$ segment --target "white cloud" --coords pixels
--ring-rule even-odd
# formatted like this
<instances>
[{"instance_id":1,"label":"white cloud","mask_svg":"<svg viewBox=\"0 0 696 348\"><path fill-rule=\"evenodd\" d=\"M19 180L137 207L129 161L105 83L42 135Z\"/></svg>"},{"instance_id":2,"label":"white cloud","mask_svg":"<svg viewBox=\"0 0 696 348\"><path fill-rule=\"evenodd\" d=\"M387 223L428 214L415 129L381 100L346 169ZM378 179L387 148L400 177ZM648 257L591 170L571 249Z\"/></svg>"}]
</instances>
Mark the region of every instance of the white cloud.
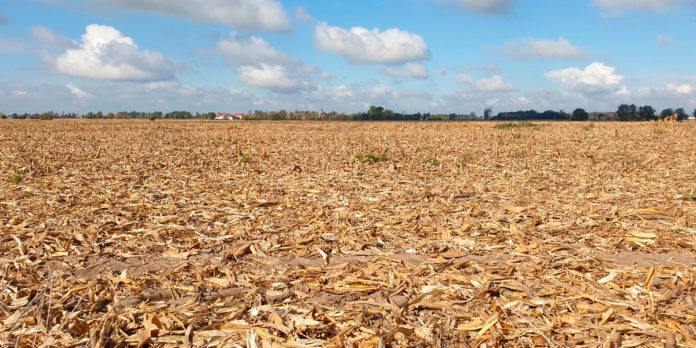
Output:
<instances>
[{"instance_id":1,"label":"white cloud","mask_svg":"<svg viewBox=\"0 0 696 348\"><path fill-rule=\"evenodd\" d=\"M509 92L519 90L516 86L507 82L499 75L494 75L494 76L478 80L474 84L475 89L482 92Z\"/></svg>"},{"instance_id":2,"label":"white cloud","mask_svg":"<svg viewBox=\"0 0 696 348\"><path fill-rule=\"evenodd\" d=\"M499 93L516 91L519 89L514 85L505 81L502 76L496 75L478 80L475 79L468 74L464 73L455 76L455 81L460 83L469 84L474 92Z\"/></svg>"},{"instance_id":3,"label":"white cloud","mask_svg":"<svg viewBox=\"0 0 696 348\"><path fill-rule=\"evenodd\" d=\"M421 36L394 28L381 31L377 28L370 30L360 27L354 27L348 30L338 27L329 26L326 22L320 22L315 29L315 44L319 50L338 54L353 63L401 64L408 62L429 59L430 53L425 42Z\"/></svg>"},{"instance_id":4,"label":"white cloud","mask_svg":"<svg viewBox=\"0 0 696 348\"><path fill-rule=\"evenodd\" d=\"M7 25L8 23L8 22L5 15L4 15L2 11L0 11L0 25Z\"/></svg>"},{"instance_id":5,"label":"white cloud","mask_svg":"<svg viewBox=\"0 0 696 348\"><path fill-rule=\"evenodd\" d=\"M41 26L36 26L29 29L30 34L37 38L41 42L44 47L51 48L59 49L74 48L78 46L76 42L48 28Z\"/></svg>"},{"instance_id":6,"label":"white cloud","mask_svg":"<svg viewBox=\"0 0 696 348\"><path fill-rule=\"evenodd\" d=\"M583 71L574 67L561 70L548 71L545 75L547 78L561 82L569 89L585 93L616 91L621 91L626 89L621 85L624 77L615 73L615 67L607 66L602 63L595 62L587 66Z\"/></svg>"},{"instance_id":7,"label":"white cloud","mask_svg":"<svg viewBox=\"0 0 696 348\"><path fill-rule=\"evenodd\" d=\"M353 91L351 89L344 85L336 85L331 88L333 98L342 99L353 98L355 95Z\"/></svg>"},{"instance_id":8,"label":"white cloud","mask_svg":"<svg viewBox=\"0 0 696 348\"><path fill-rule=\"evenodd\" d=\"M259 87L269 89L276 92L285 93L290 93L317 88L309 80L308 82L305 76L288 71L285 66L279 65L271 65L263 63L260 67L248 65L243 65L237 68L237 74L240 81L246 85L253 87Z\"/></svg>"},{"instance_id":9,"label":"white cloud","mask_svg":"<svg viewBox=\"0 0 696 348\"><path fill-rule=\"evenodd\" d=\"M392 93L391 89L387 86L383 84L377 84L370 90L373 96L381 97L384 96L388 95L392 95Z\"/></svg>"},{"instance_id":10,"label":"white cloud","mask_svg":"<svg viewBox=\"0 0 696 348\"><path fill-rule=\"evenodd\" d=\"M669 91L677 94L688 95L692 94L694 91L694 87L693 87L689 84L668 84L667 87Z\"/></svg>"},{"instance_id":11,"label":"white cloud","mask_svg":"<svg viewBox=\"0 0 696 348\"><path fill-rule=\"evenodd\" d=\"M251 36L248 38L241 38L236 32L232 32L226 37L220 40L217 46L217 50L231 65L236 66L246 64L273 63L286 62L290 61L291 57L277 50L271 46L262 38Z\"/></svg>"},{"instance_id":12,"label":"white cloud","mask_svg":"<svg viewBox=\"0 0 696 348\"><path fill-rule=\"evenodd\" d=\"M673 37L668 35L664 35L660 34L662 35L658 35L657 39L657 43L661 46L671 46L673 42Z\"/></svg>"},{"instance_id":13,"label":"white cloud","mask_svg":"<svg viewBox=\"0 0 696 348\"><path fill-rule=\"evenodd\" d=\"M520 41L513 41L505 43L505 48L501 51L503 54L525 59L530 58L552 58L575 59L582 59L587 57L587 53L582 49L572 44L561 36L558 41L543 39L537 39L529 37Z\"/></svg>"},{"instance_id":14,"label":"white cloud","mask_svg":"<svg viewBox=\"0 0 696 348\"><path fill-rule=\"evenodd\" d=\"M291 29L291 22L281 3L276 0L97 0L98 3L126 9L177 16L203 22L214 22L224 24L238 29L253 30L258 29L276 31L286 31Z\"/></svg>"},{"instance_id":15,"label":"white cloud","mask_svg":"<svg viewBox=\"0 0 696 348\"><path fill-rule=\"evenodd\" d=\"M426 68L422 64L414 63L408 63L404 65L403 70L396 69L387 67L380 67L379 72L385 75L396 78L407 79L428 79L429 75Z\"/></svg>"},{"instance_id":16,"label":"white cloud","mask_svg":"<svg viewBox=\"0 0 696 348\"><path fill-rule=\"evenodd\" d=\"M592 4L605 10L605 14L610 15L620 15L628 12L637 10L640 11L663 11L674 8L675 8L684 1L682 0L594 0Z\"/></svg>"},{"instance_id":17,"label":"white cloud","mask_svg":"<svg viewBox=\"0 0 696 348\"><path fill-rule=\"evenodd\" d=\"M295 15L298 20L309 23L313 23L315 20L312 15L308 13L304 7L300 6L297 6L295 10Z\"/></svg>"},{"instance_id":18,"label":"white cloud","mask_svg":"<svg viewBox=\"0 0 696 348\"><path fill-rule=\"evenodd\" d=\"M174 72L183 68L182 64L177 61L165 57L159 53L152 53L146 50L141 51L131 38L122 35L120 31L112 27L93 24L86 27L86 33L82 35L82 42L79 48L69 49L55 59L54 66L57 71L67 75L97 79L153 81L160 80L166 80L174 78Z\"/></svg>"},{"instance_id":19,"label":"white cloud","mask_svg":"<svg viewBox=\"0 0 696 348\"><path fill-rule=\"evenodd\" d=\"M88 93L78 87L75 86L71 84L66 84L66 86L73 95L81 99L91 97L91 94Z\"/></svg>"},{"instance_id":20,"label":"white cloud","mask_svg":"<svg viewBox=\"0 0 696 348\"><path fill-rule=\"evenodd\" d=\"M475 79L473 77L466 73L461 73L463 74L459 74L455 77L455 81L461 83L466 83L471 84L475 83Z\"/></svg>"}]
</instances>

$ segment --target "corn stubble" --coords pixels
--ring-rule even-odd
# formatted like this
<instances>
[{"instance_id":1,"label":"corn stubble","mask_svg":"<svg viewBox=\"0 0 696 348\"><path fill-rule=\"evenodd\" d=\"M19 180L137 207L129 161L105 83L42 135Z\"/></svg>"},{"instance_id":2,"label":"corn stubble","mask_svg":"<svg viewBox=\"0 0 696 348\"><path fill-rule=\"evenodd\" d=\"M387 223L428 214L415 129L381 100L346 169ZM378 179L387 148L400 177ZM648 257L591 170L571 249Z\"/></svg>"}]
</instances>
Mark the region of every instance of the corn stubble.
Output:
<instances>
[{"instance_id":1,"label":"corn stubble","mask_svg":"<svg viewBox=\"0 0 696 348\"><path fill-rule=\"evenodd\" d=\"M489 123L325 123L297 123L97 121L0 121L0 248L0 341L3 347L132 346L170 347L391 346L533 347L696 347L695 285L696 203L683 197L694 191L696 164L695 124L661 125L664 135L655 136L655 125L599 123L589 130L572 123L541 124L540 128L497 129ZM358 161L355 154L384 154L384 161ZM427 164L428 158L437 158L438 166Z\"/></svg>"}]
</instances>

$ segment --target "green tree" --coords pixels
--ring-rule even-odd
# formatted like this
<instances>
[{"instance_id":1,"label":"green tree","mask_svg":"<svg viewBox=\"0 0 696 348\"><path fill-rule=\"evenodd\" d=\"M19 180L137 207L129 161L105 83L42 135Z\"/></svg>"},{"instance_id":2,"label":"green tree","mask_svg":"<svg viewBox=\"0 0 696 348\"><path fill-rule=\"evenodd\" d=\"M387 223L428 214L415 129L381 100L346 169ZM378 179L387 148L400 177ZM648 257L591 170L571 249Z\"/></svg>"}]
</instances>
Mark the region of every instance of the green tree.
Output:
<instances>
[{"instance_id":1,"label":"green tree","mask_svg":"<svg viewBox=\"0 0 696 348\"><path fill-rule=\"evenodd\" d=\"M106 117L108 119L113 119L115 118L115 114L113 112L109 112Z\"/></svg>"},{"instance_id":2,"label":"green tree","mask_svg":"<svg viewBox=\"0 0 696 348\"><path fill-rule=\"evenodd\" d=\"M684 108L678 108L675 110L675 114L677 114L677 120L679 121L683 121L687 119L688 118L688 114L685 112Z\"/></svg>"},{"instance_id":3,"label":"green tree","mask_svg":"<svg viewBox=\"0 0 696 348\"><path fill-rule=\"evenodd\" d=\"M640 107L638 112L639 114L639 119L642 121L648 121L656 119L656 111L652 106L646 105Z\"/></svg>"},{"instance_id":4,"label":"green tree","mask_svg":"<svg viewBox=\"0 0 696 348\"><path fill-rule=\"evenodd\" d=\"M672 108L668 108L661 111L660 116L661 119L665 119L665 118L673 115L674 114L674 110Z\"/></svg>"},{"instance_id":5,"label":"green tree","mask_svg":"<svg viewBox=\"0 0 696 348\"><path fill-rule=\"evenodd\" d=\"M589 115L585 110L581 108L576 108L572 113L570 119L572 121L586 121L589 119Z\"/></svg>"},{"instance_id":6,"label":"green tree","mask_svg":"<svg viewBox=\"0 0 696 348\"><path fill-rule=\"evenodd\" d=\"M636 105L635 104L631 104L630 106L629 104L630 121L633 121L638 120L638 109Z\"/></svg>"},{"instance_id":7,"label":"green tree","mask_svg":"<svg viewBox=\"0 0 696 348\"><path fill-rule=\"evenodd\" d=\"M631 116L631 112L630 107L628 104L622 104L618 107L617 112L617 116L620 122L621 121L629 121Z\"/></svg>"},{"instance_id":8,"label":"green tree","mask_svg":"<svg viewBox=\"0 0 696 348\"><path fill-rule=\"evenodd\" d=\"M103 111L98 111L95 116L95 118L100 119L104 118L104 116L102 112Z\"/></svg>"}]
</instances>

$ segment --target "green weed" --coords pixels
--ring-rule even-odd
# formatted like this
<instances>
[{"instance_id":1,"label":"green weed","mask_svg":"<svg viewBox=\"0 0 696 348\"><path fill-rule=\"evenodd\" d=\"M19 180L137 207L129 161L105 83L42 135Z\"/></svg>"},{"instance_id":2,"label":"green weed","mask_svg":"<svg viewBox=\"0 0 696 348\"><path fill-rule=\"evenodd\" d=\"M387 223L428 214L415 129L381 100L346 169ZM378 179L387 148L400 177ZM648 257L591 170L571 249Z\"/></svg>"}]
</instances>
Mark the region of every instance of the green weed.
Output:
<instances>
[{"instance_id":1,"label":"green weed","mask_svg":"<svg viewBox=\"0 0 696 348\"><path fill-rule=\"evenodd\" d=\"M506 129L525 128L530 128L535 130L539 130L541 128L537 124L524 121L526 122L514 122L500 123L493 127L499 129Z\"/></svg>"},{"instance_id":2,"label":"green weed","mask_svg":"<svg viewBox=\"0 0 696 348\"><path fill-rule=\"evenodd\" d=\"M237 156L236 161L239 163L248 163L251 159L251 155L247 154L241 154Z\"/></svg>"},{"instance_id":3,"label":"green weed","mask_svg":"<svg viewBox=\"0 0 696 348\"><path fill-rule=\"evenodd\" d=\"M372 164L380 162L385 162L389 159L388 158L386 154L382 154L378 156L371 152L366 153L368 154L356 154L355 157L361 164L367 163Z\"/></svg>"},{"instance_id":4,"label":"green weed","mask_svg":"<svg viewBox=\"0 0 696 348\"><path fill-rule=\"evenodd\" d=\"M22 180L22 172L24 172L20 169L17 169L10 179L13 184L19 184Z\"/></svg>"},{"instance_id":5,"label":"green weed","mask_svg":"<svg viewBox=\"0 0 696 348\"><path fill-rule=\"evenodd\" d=\"M436 166L434 167L440 166L440 162L436 159L432 157L428 157L424 162L426 164L432 166Z\"/></svg>"},{"instance_id":6,"label":"green weed","mask_svg":"<svg viewBox=\"0 0 696 348\"><path fill-rule=\"evenodd\" d=\"M685 199L688 201L696 201L696 190L691 193L687 195Z\"/></svg>"}]
</instances>

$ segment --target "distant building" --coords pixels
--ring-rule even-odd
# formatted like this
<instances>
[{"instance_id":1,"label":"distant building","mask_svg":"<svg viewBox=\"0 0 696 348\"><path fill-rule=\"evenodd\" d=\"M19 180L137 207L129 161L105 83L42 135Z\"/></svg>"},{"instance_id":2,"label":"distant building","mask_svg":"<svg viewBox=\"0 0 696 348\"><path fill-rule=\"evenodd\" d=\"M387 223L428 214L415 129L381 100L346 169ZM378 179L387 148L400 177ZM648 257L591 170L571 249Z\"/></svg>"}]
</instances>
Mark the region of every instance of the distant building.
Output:
<instances>
[{"instance_id":1,"label":"distant building","mask_svg":"<svg viewBox=\"0 0 696 348\"><path fill-rule=\"evenodd\" d=\"M687 121L693 122L696 121L696 117L692 115L693 116L689 116L687 119Z\"/></svg>"},{"instance_id":2,"label":"distant building","mask_svg":"<svg viewBox=\"0 0 696 348\"><path fill-rule=\"evenodd\" d=\"M214 120L242 120L244 116L244 114L240 113L231 114L225 113L217 113L216 112Z\"/></svg>"}]
</instances>

